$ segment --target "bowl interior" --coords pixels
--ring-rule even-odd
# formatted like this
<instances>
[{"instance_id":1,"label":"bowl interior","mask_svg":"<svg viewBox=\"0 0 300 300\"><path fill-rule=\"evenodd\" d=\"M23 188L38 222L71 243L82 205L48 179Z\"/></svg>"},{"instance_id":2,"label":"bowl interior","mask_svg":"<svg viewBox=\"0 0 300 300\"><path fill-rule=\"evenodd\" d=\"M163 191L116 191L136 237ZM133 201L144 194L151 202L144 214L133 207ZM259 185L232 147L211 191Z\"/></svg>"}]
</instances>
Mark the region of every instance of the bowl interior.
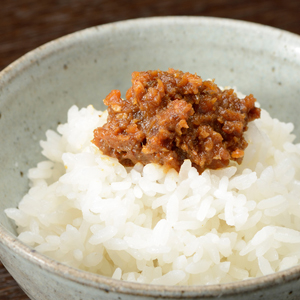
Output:
<instances>
[{"instance_id":1,"label":"bowl interior","mask_svg":"<svg viewBox=\"0 0 300 300\"><path fill-rule=\"evenodd\" d=\"M101 26L82 31L50 43L28 54L4 70L0 78L0 135L1 145L0 164L0 224L13 234L16 234L15 225L4 215L4 208L16 207L28 188L27 171L38 162L44 159L40 153L39 140L45 139L45 130L55 129L59 123L65 122L67 118L67 111L73 103L80 107L92 104L98 109L104 109L103 98L113 89L120 89L123 96L131 84L131 72L153 69L165 70L170 67L199 74L203 79L215 78L217 84L224 86L235 86L245 94L253 93L263 107L269 111L272 116L295 124L295 132L300 138L300 122L296 108L300 97L299 73L300 67L300 38L292 34L267 27L241 22L208 18L170 18L135 20Z\"/></svg>"}]
</instances>

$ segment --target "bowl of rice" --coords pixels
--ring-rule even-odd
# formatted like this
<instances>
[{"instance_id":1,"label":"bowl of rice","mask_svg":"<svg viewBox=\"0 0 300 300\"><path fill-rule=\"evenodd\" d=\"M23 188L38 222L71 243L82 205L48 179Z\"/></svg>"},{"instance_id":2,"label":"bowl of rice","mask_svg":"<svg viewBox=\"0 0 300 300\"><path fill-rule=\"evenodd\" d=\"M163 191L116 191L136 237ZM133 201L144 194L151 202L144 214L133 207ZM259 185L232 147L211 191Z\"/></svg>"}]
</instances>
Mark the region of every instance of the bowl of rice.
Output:
<instances>
[{"instance_id":1,"label":"bowl of rice","mask_svg":"<svg viewBox=\"0 0 300 300\"><path fill-rule=\"evenodd\" d=\"M51 42L27 54L0 72L0 137L1 141L0 198L0 260L31 299L295 299L300 298L300 145L300 121L298 116L300 55L300 37L278 29L246 22L204 17L164 17L131 20L108 24L83 30ZM197 74L204 80L211 78L223 90L232 89L241 100L251 93L257 99L256 106L261 108L261 117L248 124L245 136L247 145L242 163L230 162L226 168L206 169L200 174L187 158L178 170L151 163L124 166L115 158L104 155L92 142L94 130L107 122L108 115L103 100L112 90L119 89L124 98L127 89L131 87L131 74L136 71L165 70L171 68Z\"/></svg>"}]
</instances>

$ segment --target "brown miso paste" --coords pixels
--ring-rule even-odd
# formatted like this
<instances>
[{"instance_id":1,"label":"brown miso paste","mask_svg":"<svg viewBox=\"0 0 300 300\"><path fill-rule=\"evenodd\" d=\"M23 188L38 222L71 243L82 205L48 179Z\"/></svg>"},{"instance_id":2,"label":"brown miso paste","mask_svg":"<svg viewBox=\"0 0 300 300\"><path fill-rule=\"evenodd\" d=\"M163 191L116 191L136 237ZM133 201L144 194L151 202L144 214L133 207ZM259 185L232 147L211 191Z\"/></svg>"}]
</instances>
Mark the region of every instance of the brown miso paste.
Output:
<instances>
[{"instance_id":1,"label":"brown miso paste","mask_svg":"<svg viewBox=\"0 0 300 300\"><path fill-rule=\"evenodd\" d=\"M202 81L201 77L173 69L164 72L159 70L143 72L133 72L132 77L132 85L126 93L126 99L122 99L120 90L114 90L105 98L104 102L108 107L108 116L107 123L102 127L97 128L94 132L93 142L104 154L118 159L124 166L132 166L138 162L143 164L154 163L174 168L178 171L181 165L185 159L190 159L194 167L201 173L207 168L215 169L227 166L231 159L241 164L247 143L243 136L249 122L260 117L260 109L254 106L256 100L252 94L240 100L232 89L221 91L213 81Z\"/></svg>"}]
</instances>

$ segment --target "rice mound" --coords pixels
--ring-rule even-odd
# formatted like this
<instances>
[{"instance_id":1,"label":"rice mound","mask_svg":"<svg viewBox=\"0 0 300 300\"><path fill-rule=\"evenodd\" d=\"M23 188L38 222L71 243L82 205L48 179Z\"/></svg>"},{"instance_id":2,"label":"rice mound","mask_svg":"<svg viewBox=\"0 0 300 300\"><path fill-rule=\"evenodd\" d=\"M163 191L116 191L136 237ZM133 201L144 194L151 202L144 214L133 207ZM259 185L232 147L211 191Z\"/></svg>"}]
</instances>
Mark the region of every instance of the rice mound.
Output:
<instances>
[{"instance_id":1,"label":"rice mound","mask_svg":"<svg viewBox=\"0 0 300 300\"><path fill-rule=\"evenodd\" d=\"M68 111L68 123L58 126L57 133L50 130L46 132L47 140L39 142L47 159L28 172L31 188L16 208L5 209L7 216L15 221L20 240L52 258L73 267L118 279L143 283L178 285L217 284L265 275L291 267L299 263L300 253L300 144L292 144L295 136L291 134L294 126L271 118L265 110L261 110L261 118L250 123L245 136L249 144L242 164L231 163L229 167L217 170L206 170L200 175L187 159L182 166L179 173L172 169L166 170L159 165L151 164L144 166L138 163L132 168L125 168L115 159L105 156L92 144L93 130L106 122L107 113L95 110L91 105L80 110L75 105Z\"/></svg>"}]
</instances>

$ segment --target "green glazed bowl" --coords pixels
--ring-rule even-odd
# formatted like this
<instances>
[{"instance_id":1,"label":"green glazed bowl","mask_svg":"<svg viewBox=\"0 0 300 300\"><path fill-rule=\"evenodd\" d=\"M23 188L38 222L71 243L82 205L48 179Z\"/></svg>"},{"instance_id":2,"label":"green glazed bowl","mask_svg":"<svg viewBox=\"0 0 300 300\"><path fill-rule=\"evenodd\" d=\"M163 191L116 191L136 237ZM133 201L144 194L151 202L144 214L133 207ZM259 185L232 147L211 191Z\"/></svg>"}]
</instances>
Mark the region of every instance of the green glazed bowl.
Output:
<instances>
[{"instance_id":1,"label":"green glazed bowl","mask_svg":"<svg viewBox=\"0 0 300 300\"><path fill-rule=\"evenodd\" d=\"M84 299L88 300L99 299L129 300L134 299L238 299L242 300L265 299L300 299L300 266L270 275L254 279L226 284L188 287L182 286L160 286L141 284L115 280L71 268L48 258L38 253L18 240L15 226L4 214L4 208L16 207L28 188L28 181L24 173L42 159L37 141L44 139L45 131L50 128L54 129L59 122L65 122L68 108L74 104L80 107L92 104L98 109L104 109L102 99L113 89L118 88L124 93L129 86L132 72L153 69L166 70L170 67L199 74L203 78L215 78L218 85L237 86L244 94L253 93L258 100L272 115L283 121L290 121L295 124L296 134L300 136L299 102L300 98L300 37L277 29L245 22L214 18L194 17L164 17L160 18L139 19L109 24L84 30L53 41L27 54L0 72L0 139L1 143L0 166L0 258L5 266L31 299L42 300Z\"/></svg>"}]
</instances>

